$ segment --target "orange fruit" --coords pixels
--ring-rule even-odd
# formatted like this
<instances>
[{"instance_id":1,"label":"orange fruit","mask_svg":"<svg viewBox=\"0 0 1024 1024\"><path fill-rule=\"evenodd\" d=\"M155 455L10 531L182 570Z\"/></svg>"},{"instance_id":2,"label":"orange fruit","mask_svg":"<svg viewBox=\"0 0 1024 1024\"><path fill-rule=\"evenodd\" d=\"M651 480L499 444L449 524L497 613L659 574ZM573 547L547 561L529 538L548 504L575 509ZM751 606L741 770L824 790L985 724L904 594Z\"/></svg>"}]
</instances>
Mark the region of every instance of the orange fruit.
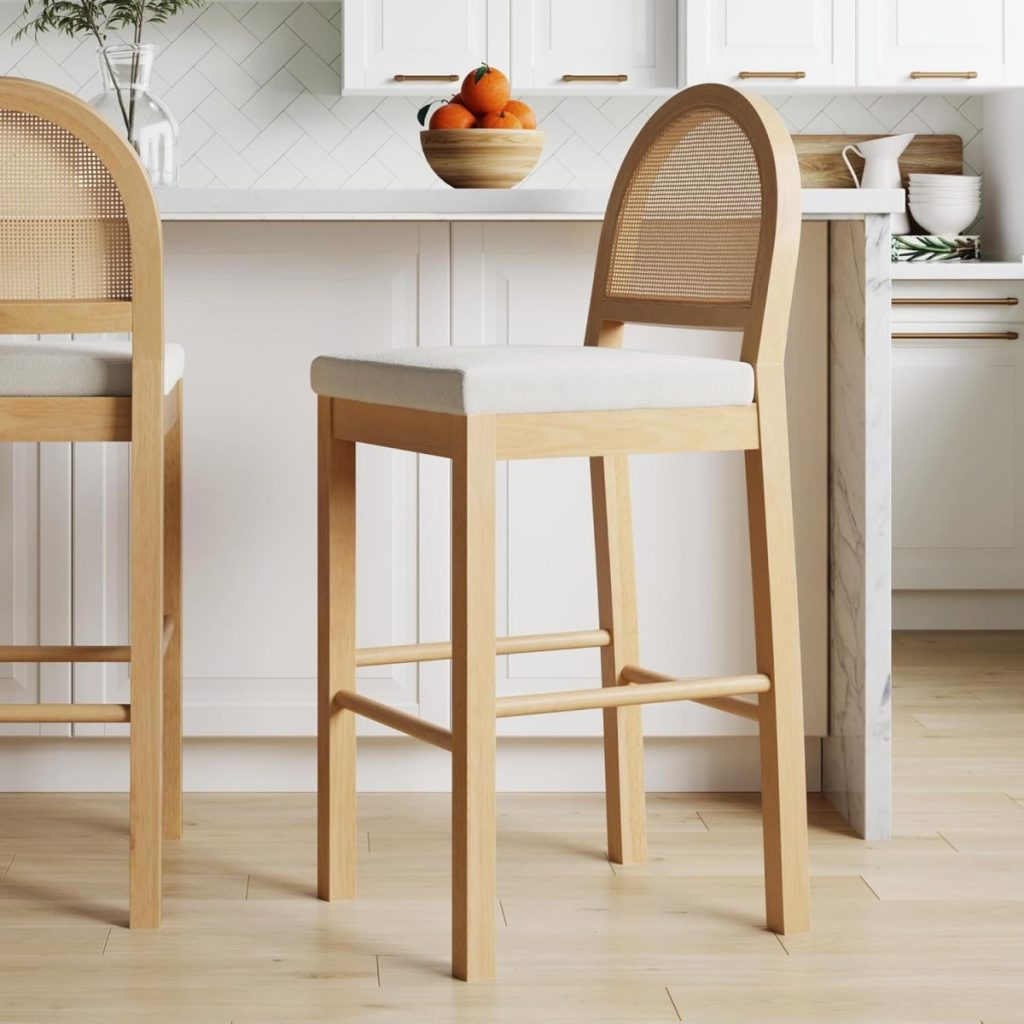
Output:
<instances>
[{"instance_id":1,"label":"orange fruit","mask_svg":"<svg viewBox=\"0 0 1024 1024\"><path fill-rule=\"evenodd\" d=\"M492 129L513 130L522 129L522 124L518 118L509 113L503 111L501 112L484 114L476 122L475 127L479 129Z\"/></svg>"},{"instance_id":2,"label":"orange fruit","mask_svg":"<svg viewBox=\"0 0 1024 1024\"><path fill-rule=\"evenodd\" d=\"M520 121L523 129L532 130L537 129L537 123L536 116L531 108L526 104L518 100L512 99L507 103L503 109L504 112L512 115Z\"/></svg>"},{"instance_id":3,"label":"orange fruit","mask_svg":"<svg viewBox=\"0 0 1024 1024\"><path fill-rule=\"evenodd\" d=\"M475 126L476 118L474 114L461 104L452 102L441 106L432 115L429 122L429 129L433 130L456 129L468 129Z\"/></svg>"},{"instance_id":4,"label":"orange fruit","mask_svg":"<svg viewBox=\"0 0 1024 1024\"><path fill-rule=\"evenodd\" d=\"M484 63L466 76L462 84L460 96L463 104L470 110L479 115L501 112L510 99L510 85L506 75Z\"/></svg>"}]
</instances>

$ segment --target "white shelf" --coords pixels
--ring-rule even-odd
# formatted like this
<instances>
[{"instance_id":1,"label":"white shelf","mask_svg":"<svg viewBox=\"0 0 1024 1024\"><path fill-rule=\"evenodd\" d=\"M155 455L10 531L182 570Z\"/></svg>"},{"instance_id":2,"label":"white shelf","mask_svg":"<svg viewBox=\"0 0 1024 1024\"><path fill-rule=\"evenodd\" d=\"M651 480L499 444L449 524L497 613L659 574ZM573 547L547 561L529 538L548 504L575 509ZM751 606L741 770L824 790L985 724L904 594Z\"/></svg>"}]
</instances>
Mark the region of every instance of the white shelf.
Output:
<instances>
[{"instance_id":1,"label":"white shelf","mask_svg":"<svg viewBox=\"0 0 1024 1024\"><path fill-rule=\"evenodd\" d=\"M1024 262L951 262L893 263L892 278L896 280L1009 280L1024 279Z\"/></svg>"}]
</instances>

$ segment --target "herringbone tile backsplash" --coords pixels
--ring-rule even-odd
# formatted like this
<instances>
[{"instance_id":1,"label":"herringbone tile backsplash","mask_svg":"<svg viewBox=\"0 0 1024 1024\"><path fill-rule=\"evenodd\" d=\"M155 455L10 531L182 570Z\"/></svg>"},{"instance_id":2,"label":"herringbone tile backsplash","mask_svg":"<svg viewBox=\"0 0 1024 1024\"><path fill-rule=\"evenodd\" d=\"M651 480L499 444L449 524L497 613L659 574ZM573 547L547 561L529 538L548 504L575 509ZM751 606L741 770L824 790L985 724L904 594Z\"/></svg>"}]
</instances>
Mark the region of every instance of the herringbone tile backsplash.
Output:
<instances>
[{"instance_id":1,"label":"herringbone tile backsplash","mask_svg":"<svg viewBox=\"0 0 1024 1024\"><path fill-rule=\"evenodd\" d=\"M187 10L163 26L147 26L148 41L161 44L152 91L166 102L180 123L181 187L284 188L419 188L440 186L419 152L415 111L423 101L415 97L341 96L341 3L215 2L202 10ZM544 157L525 185L544 188L607 187L636 132L662 100L623 95L607 97L536 98L532 100L546 134ZM791 130L809 133L956 133L965 139L965 162L974 170L981 170L981 98L892 95L879 97L800 95L776 99ZM50 35L13 41L22 3L0 1L0 73L40 79L90 98L101 89L94 42Z\"/></svg>"}]
</instances>

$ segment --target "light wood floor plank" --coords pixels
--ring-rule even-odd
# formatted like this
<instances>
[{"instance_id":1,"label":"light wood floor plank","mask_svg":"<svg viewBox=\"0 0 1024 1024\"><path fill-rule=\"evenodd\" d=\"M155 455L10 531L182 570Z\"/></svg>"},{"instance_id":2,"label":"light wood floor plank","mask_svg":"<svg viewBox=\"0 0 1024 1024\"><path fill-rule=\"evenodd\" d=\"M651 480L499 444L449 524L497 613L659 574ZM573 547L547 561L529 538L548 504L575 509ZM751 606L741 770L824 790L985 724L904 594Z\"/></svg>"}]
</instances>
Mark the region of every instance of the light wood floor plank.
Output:
<instances>
[{"instance_id":1,"label":"light wood floor plank","mask_svg":"<svg viewBox=\"0 0 1024 1024\"><path fill-rule=\"evenodd\" d=\"M1024 999L1024 887L1024 743L1005 723L1024 718L1024 637L999 633L897 636L895 647L895 841L862 843L820 795L809 797L814 929L779 939L764 929L758 794L649 794L649 860L644 866L612 867L605 856L603 798L598 794L506 794L498 797L498 981L469 987L449 978L450 800L446 794L376 794L359 797L359 899L331 905L316 899L315 798L311 795L185 796L185 840L165 850L164 924L160 932L127 930L127 799L120 795L0 795L0 1021L40 1024L598 1024L684 1021L688 1024L1020 1024Z\"/></svg>"}]
</instances>

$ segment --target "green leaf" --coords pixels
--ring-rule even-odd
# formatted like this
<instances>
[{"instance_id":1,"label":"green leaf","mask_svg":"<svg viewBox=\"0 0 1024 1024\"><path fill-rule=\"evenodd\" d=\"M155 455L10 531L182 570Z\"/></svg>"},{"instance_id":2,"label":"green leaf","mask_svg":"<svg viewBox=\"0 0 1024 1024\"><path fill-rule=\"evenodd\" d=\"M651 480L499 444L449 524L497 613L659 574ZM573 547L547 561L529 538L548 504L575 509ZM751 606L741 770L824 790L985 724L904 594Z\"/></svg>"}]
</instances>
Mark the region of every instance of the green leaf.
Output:
<instances>
[{"instance_id":1,"label":"green leaf","mask_svg":"<svg viewBox=\"0 0 1024 1024\"><path fill-rule=\"evenodd\" d=\"M490 69L488 64L484 61L477 69L475 75L474 82L479 83L486 74L489 73Z\"/></svg>"},{"instance_id":2,"label":"green leaf","mask_svg":"<svg viewBox=\"0 0 1024 1024\"><path fill-rule=\"evenodd\" d=\"M444 104L448 102L442 98L433 98L417 111L417 119L421 126L426 127L426 118L431 107L436 104Z\"/></svg>"},{"instance_id":3,"label":"green leaf","mask_svg":"<svg viewBox=\"0 0 1024 1024\"><path fill-rule=\"evenodd\" d=\"M70 37L92 35L100 45L105 45L110 30L128 30L134 43L141 42L142 26L146 23L163 24L174 15L185 9L205 6L207 0L25 0L21 15L23 22L16 31L15 39L20 39L30 31L35 35L50 31Z\"/></svg>"}]
</instances>

